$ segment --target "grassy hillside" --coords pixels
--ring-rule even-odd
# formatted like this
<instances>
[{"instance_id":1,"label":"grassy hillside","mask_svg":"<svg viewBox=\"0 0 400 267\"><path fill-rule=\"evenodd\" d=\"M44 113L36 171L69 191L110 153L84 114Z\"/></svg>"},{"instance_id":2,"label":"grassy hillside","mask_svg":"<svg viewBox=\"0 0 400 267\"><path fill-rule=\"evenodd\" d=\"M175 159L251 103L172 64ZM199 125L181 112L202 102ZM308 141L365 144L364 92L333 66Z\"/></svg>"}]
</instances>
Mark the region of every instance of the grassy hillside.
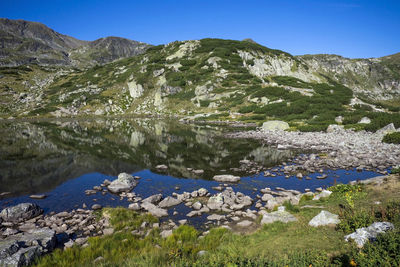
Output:
<instances>
[{"instance_id":1,"label":"grassy hillside","mask_svg":"<svg viewBox=\"0 0 400 267\"><path fill-rule=\"evenodd\" d=\"M317 72L313 65L309 65L310 57L295 57L282 51L270 49L250 41L240 41L216 39L203 39L198 41L175 42L149 48L144 54L85 70L71 69L60 71L36 91L40 98L29 101L29 105L18 100L10 105L3 105L3 117L13 113L18 116L45 116L112 115L132 113L147 114L172 114L200 120L236 120L261 122L272 119L278 119L290 122L292 126L302 130L323 130L330 124L334 123L337 116L345 117L343 123L361 129L366 127L356 123L365 115L374 121L367 129L374 130L388 122L393 122L399 128L398 104L394 98L390 101L373 101L367 96L360 94L340 83L327 72ZM4 91L16 82L8 77L17 75L20 80L21 88L14 91L32 93L32 87L26 86L26 79L37 79L36 73L41 74L43 67L33 67L34 78L26 75L23 68L4 68L0 70L8 76L0 80ZM389 66L395 66L396 58L391 57L383 61Z\"/></svg>"}]
</instances>

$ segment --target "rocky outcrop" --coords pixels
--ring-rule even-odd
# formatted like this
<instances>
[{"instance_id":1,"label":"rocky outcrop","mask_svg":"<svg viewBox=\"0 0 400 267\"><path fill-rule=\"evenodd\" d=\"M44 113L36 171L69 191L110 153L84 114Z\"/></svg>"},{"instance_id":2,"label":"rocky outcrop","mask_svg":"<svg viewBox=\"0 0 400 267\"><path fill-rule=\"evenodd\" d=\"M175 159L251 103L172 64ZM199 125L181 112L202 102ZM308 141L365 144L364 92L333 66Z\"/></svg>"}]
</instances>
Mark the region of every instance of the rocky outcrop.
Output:
<instances>
[{"instance_id":1,"label":"rocky outcrop","mask_svg":"<svg viewBox=\"0 0 400 267\"><path fill-rule=\"evenodd\" d=\"M39 215L44 211L37 205L32 203L21 203L21 204L3 209L0 214L0 218L4 220L5 221L12 222L16 222L25 220L30 219Z\"/></svg>"},{"instance_id":2,"label":"rocky outcrop","mask_svg":"<svg viewBox=\"0 0 400 267\"><path fill-rule=\"evenodd\" d=\"M363 247L365 243L369 241L373 241L377 238L378 234L384 233L390 230L394 229L394 225L392 223L388 222L376 222L370 225L370 226L357 229L355 230L357 231L345 236L345 240L348 241L351 239L355 241L358 247Z\"/></svg>"},{"instance_id":3,"label":"rocky outcrop","mask_svg":"<svg viewBox=\"0 0 400 267\"><path fill-rule=\"evenodd\" d=\"M261 222L262 226L264 224L268 224L273 223L278 221L281 222L286 223L293 222L297 221L297 218L288 212L283 209L278 210L278 211L273 212L269 213L265 213L262 218Z\"/></svg>"}]
</instances>

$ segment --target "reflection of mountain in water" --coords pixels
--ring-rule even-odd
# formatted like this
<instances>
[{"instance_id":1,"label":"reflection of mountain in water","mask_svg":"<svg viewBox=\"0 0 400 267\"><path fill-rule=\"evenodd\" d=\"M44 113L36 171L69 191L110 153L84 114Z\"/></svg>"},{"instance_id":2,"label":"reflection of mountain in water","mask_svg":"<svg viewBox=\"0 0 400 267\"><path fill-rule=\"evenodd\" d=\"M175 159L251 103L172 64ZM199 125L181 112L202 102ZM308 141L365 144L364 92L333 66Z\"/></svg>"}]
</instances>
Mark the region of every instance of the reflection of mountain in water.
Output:
<instances>
[{"instance_id":1,"label":"reflection of mountain in water","mask_svg":"<svg viewBox=\"0 0 400 267\"><path fill-rule=\"evenodd\" d=\"M242 139L238 140L226 139L221 136L222 128L217 128L182 125L178 123L145 119L136 120L120 119L96 119L81 121L54 121L24 122L8 124L0 124L0 191L10 191L17 195L36 192L42 192L50 190L66 180L80 176L85 173L98 172L115 175L122 171L133 172L143 168L155 171L154 167L159 164L169 165L168 174L177 177L195 178L194 174L186 168L203 169L205 173L202 178L209 179L222 170L228 170L239 165L239 161L243 159L254 160L266 166L275 165L286 158L292 156L291 152L281 152L271 148L262 146L256 142Z\"/></svg>"}]
</instances>

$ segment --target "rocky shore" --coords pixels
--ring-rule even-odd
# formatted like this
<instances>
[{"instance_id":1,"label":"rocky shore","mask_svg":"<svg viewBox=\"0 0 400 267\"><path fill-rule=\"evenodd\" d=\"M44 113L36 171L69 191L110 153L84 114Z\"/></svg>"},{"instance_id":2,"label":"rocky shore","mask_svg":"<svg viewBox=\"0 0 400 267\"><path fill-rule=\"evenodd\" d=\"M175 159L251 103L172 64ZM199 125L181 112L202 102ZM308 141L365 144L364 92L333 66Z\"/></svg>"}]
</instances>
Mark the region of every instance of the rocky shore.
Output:
<instances>
[{"instance_id":1,"label":"rocky shore","mask_svg":"<svg viewBox=\"0 0 400 267\"><path fill-rule=\"evenodd\" d=\"M351 169L375 171L382 174L387 174L387 169L391 167L396 166L400 163L400 145L383 143L382 138L387 132L396 131L392 124L374 133L363 131L344 130L340 125L329 125L327 132L298 132L278 130L264 130L260 129L255 131L239 132L226 134L226 137L233 138L248 138L261 140L263 143L275 146L280 150L293 149L298 149L302 151L310 151L310 154L304 154L297 157L293 160L291 164L283 165L284 174L294 174L302 177L306 173L323 172L323 169Z\"/></svg>"},{"instance_id":2,"label":"rocky shore","mask_svg":"<svg viewBox=\"0 0 400 267\"><path fill-rule=\"evenodd\" d=\"M203 188L190 192L176 193L165 197L161 194L155 194L143 199L132 191L139 179L126 173L121 173L116 180L111 182L107 180L92 190L106 190L123 198L127 198L130 203L128 209L140 212L147 212L156 217L167 217L167 219L160 222L151 224L144 222L140 229L132 231L132 234L142 238L149 234L152 229L159 228L161 237L165 238L171 235L179 225L186 224L191 217L206 215L203 236L208 234L207 228L218 226L240 233L248 233L258 229L260 225L272 223L278 221L285 223L294 222L299 220L285 209L285 204L298 205L303 195L316 200L329 197L332 192L318 188L315 193L309 191L304 193L294 190L289 190L279 187L274 190L267 188L260 189L255 199L240 192L236 192L227 184L220 184L222 192L211 194L207 189ZM52 251L56 248L68 248L75 245L84 247L88 245L88 237L95 236L109 235L115 233L106 211L100 216L95 210L101 209L101 205L94 205L89 209L76 209L68 212L50 213L43 216L43 211L38 205L30 203L23 203L18 205L3 209L0 214L0 266L25 266L33 262L36 257ZM347 236L345 240L355 239L360 247L368 240L376 237L377 233L392 229L394 225L386 223L376 223L369 228L366 228ZM334 225L340 222L337 215L324 211L324 207L319 205L300 207L305 208L319 209L322 211L310 221L309 226L314 227L329 225ZM172 207L182 204L192 209L186 215L187 219L183 219L175 222L169 217ZM387 180L383 177L378 177L363 181L364 185L374 183L381 185Z\"/></svg>"}]
</instances>

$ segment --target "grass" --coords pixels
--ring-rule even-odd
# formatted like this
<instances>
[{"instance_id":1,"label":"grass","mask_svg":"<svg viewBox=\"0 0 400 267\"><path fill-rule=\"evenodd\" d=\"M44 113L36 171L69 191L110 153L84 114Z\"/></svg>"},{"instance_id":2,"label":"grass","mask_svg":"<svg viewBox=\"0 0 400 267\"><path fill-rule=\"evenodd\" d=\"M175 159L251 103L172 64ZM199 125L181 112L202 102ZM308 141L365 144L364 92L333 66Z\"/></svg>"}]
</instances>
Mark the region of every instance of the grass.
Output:
<instances>
[{"instance_id":1,"label":"grass","mask_svg":"<svg viewBox=\"0 0 400 267\"><path fill-rule=\"evenodd\" d=\"M37 266L208 266L343 266L351 264L358 264L365 267L369 261L377 264L396 265L399 261L400 243L400 235L398 231L390 232L378 238L377 242L366 245L362 250L357 249L354 244L345 242L343 236L356 228L368 225L373 221L388 220L400 225L400 176L393 175L388 177L389 182L380 186L373 185L361 186L339 185L329 188L334 192L329 198L316 201L305 198L301 199L300 206L309 205L324 205L324 209L340 215L342 221L348 224L356 222L351 229L342 229L338 227L320 227L316 228L308 226L309 220L319 213L320 209L307 208L303 209L285 202L286 209L297 217L299 221L286 224L279 222L263 226L257 231L251 234L243 235L236 234L223 228L213 228L205 237L200 237L200 233L195 228L185 225L176 229L170 237L163 239L159 236L159 230L150 230L148 235L141 237L130 234L131 229L138 229L143 221L154 222L158 220L147 214L141 214L121 208L103 210L103 216L108 216L116 232L111 236L91 238L88 247L84 248L73 247L64 251L58 250L38 260ZM348 205L348 195L352 195L354 203L352 216L347 216L341 213L343 206ZM95 264L94 259L101 256L105 259ZM198 251L206 251L202 257L198 255ZM382 202L378 207L374 202L378 200Z\"/></svg>"}]
</instances>

